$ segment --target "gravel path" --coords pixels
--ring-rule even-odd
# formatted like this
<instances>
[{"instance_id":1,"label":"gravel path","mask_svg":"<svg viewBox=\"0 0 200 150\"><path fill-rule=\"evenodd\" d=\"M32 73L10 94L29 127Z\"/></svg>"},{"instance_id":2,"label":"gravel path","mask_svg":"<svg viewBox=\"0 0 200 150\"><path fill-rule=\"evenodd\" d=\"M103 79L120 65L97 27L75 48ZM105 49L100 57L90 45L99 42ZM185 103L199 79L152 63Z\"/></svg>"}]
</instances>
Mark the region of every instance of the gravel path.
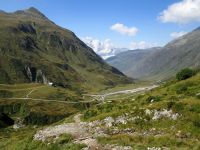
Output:
<instances>
[{"instance_id":1,"label":"gravel path","mask_svg":"<svg viewBox=\"0 0 200 150\"><path fill-rule=\"evenodd\" d=\"M80 119L81 115L79 114L75 116L74 117L74 123L68 123L60 125L55 126L53 127L49 127L39 131L34 135L34 140L39 140L45 142L45 140L49 138L50 137L54 137L56 138L63 134L69 134L73 136L74 138L74 143L86 144L89 150L105 150L101 145L97 143L96 139L93 137L92 132L91 134L88 130L88 126L87 123L83 122L82 123Z\"/></svg>"},{"instance_id":2,"label":"gravel path","mask_svg":"<svg viewBox=\"0 0 200 150\"><path fill-rule=\"evenodd\" d=\"M24 97L29 98L29 95L33 93L35 90L36 89L32 90Z\"/></svg>"}]
</instances>

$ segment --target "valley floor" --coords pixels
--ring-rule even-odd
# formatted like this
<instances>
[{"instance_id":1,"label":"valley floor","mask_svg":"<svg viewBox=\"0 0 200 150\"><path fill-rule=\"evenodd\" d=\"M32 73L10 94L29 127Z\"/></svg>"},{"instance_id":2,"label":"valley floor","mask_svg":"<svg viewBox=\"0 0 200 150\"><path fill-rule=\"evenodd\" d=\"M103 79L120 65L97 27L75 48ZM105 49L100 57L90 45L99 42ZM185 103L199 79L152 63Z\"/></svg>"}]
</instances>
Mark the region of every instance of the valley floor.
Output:
<instances>
[{"instance_id":1,"label":"valley floor","mask_svg":"<svg viewBox=\"0 0 200 150\"><path fill-rule=\"evenodd\" d=\"M84 94L81 101L92 102L89 107L81 109L75 105L67 104L67 102L77 102L72 100L65 100L57 95L56 99L60 99L60 102L50 102L55 104L50 114L60 111L61 106L64 105L65 107L61 113L71 110L71 114L63 119L50 125L34 125L34 124L15 129L9 127L0 130L0 149L7 149L11 150L17 149L24 150L26 149L31 150L35 149L44 150L64 149L75 150L93 150L97 149L114 150L168 150L174 150L179 149L183 150L192 149L196 150L200 149L200 102L199 98L200 86L200 74L196 75L196 76L184 81L173 81L157 86L146 86L130 88L125 88L118 90L109 90L101 92L98 94ZM26 102L31 102L31 98L36 99L36 92L39 92L43 99L52 100L54 96L50 97L46 96L53 92L55 89L49 89L50 93L42 92L42 86L39 91L31 89L23 93ZM44 108L38 108L49 115L49 112L44 111L45 105ZM38 105L39 104L34 104L32 108L37 109ZM56 91L64 94L64 91L56 90ZM43 100L42 104L46 103L51 104ZM22 98L18 93L18 98ZM58 109L54 110L56 105ZM62 103L61 102L66 102L66 104Z\"/></svg>"}]
</instances>

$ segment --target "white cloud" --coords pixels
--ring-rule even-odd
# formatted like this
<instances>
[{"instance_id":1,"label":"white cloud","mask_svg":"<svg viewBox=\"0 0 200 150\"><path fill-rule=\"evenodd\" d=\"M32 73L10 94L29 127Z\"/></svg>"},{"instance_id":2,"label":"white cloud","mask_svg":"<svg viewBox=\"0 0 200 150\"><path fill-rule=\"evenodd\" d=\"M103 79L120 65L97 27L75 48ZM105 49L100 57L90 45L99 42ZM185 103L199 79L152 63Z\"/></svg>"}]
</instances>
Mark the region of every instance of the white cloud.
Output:
<instances>
[{"instance_id":1,"label":"white cloud","mask_svg":"<svg viewBox=\"0 0 200 150\"><path fill-rule=\"evenodd\" d=\"M103 41L101 41L97 39L90 37L86 37L81 39L90 47L99 55L103 58L105 59L109 57L114 56L114 46L112 42L111 43L110 39L106 39Z\"/></svg>"},{"instance_id":2,"label":"white cloud","mask_svg":"<svg viewBox=\"0 0 200 150\"><path fill-rule=\"evenodd\" d=\"M125 25L120 23L117 23L113 25L109 28L112 30L120 33L124 35L133 36L135 36L137 34L138 30L136 27L130 27L130 28L126 26Z\"/></svg>"},{"instance_id":3,"label":"white cloud","mask_svg":"<svg viewBox=\"0 0 200 150\"><path fill-rule=\"evenodd\" d=\"M159 45L156 43L150 43L143 41L139 41L141 42L131 42L130 45L130 49L134 50L135 49L145 49L153 47L157 47Z\"/></svg>"},{"instance_id":4,"label":"white cloud","mask_svg":"<svg viewBox=\"0 0 200 150\"><path fill-rule=\"evenodd\" d=\"M130 45L124 48L117 46L112 43L110 39L106 39L103 41L101 41L97 39L90 37L86 37L81 39L90 47L99 55L104 59L108 58L112 56L114 56L119 53L124 51L138 49L144 49L158 46L158 44L154 43L148 43L144 41L136 42L131 42Z\"/></svg>"},{"instance_id":5,"label":"white cloud","mask_svg":"<svg viewBox=\"0 0 200 150\"><path fill-rule=\"evenodd\" d=\"M178 38L186 34L188 32L182 31L178 32L173 32L169 35L174 39Z\"/></svg>"},{"instance_id":6,"label":"white cloud","mask_svg":"<svg viewBox=\"0 0 200 150\"><path fill-rule=\"evenodd\" d=\"M169 22L183 24L193 22L199 22L200 20L200 0L183 0L180 2L178 2L171 5L165 10L163 11L159 17L160 20L165 23Z\"/></svg>"}]
</instances>

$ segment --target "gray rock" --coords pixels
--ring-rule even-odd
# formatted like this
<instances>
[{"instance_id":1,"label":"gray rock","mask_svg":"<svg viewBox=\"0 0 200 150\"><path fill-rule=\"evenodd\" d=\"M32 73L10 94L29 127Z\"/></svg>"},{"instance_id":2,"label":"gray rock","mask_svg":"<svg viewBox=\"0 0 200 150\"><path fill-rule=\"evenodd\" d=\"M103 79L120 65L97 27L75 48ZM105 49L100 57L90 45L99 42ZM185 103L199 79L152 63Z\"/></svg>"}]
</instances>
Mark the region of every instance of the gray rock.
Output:
<instances>
[{"instance_id":1,"label":"gray rock","mask_svg":"<svg viewBox=\"0 0 200 150\"><path fill-rule=\"evenodd\" d=\"M105 125L108 127L112 127L115 120L111 117L108 117L104 119Z\"/></svg>"},{"instance_id":2,"label":"gray rock","mask_svg":"<svg viewBox=\"0 0 200 150\"><path fill-rule=\"evenodd\" d=\"M50 83L41 69L36 69L38 68L32 67L30 68L29 66L25 66L25 73L27 77L30 81L30 82L34 82L39 83L48 84Z\"/></svg>"}]
</instances>

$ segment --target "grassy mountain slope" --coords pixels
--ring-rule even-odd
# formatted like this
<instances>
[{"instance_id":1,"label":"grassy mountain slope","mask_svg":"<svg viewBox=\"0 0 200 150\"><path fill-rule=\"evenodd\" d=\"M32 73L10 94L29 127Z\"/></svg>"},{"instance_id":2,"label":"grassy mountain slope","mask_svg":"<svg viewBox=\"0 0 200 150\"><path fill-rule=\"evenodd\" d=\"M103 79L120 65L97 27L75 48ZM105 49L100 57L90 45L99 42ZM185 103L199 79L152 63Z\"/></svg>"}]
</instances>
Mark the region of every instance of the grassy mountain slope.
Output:
<instances>
[{"instance_id":1,"label":"grassy mountain slope","mask_svg":"<svg viewBox=\"0 0 200 150\"><path fill-rule=\"evenodd\" d=\"M134 76L135 78L157 80L167 79L174 75L177 71L187 67L199 67L200 65L200 61L199 63L200 57L200 28L197 28L197 29L169 43L165 46L159 50L151 54L145 53L148 55L142 55L142 58L139 60L133 56L132 58L132 62L127 60L131 60L129 55L123 55L119 58L115 58L121 60L126 60L126 61L125 61L121 63L118 61L113 61L109 62L109 61L110 60L106 61L117 68L121 69L121 66L129 66L128 70L128 72L126 68L121 70L123 71L130 76ZM125 57L126 58L121 58L121 57Z\"/></svg>"},{"instance_id":2,"label":"grassy mountain slope","mask_svg":"<svg viewBox=\"0 0 200 150\"><path fill-rule=\"evenodd\" d=\"M182 150L191 149L199 149L200 147L200 102L199 92L200 88L200 74L184 81L171 81L155 89L144 94L129 94L128 96L124 95L119 95L119 98L115 97L112 101L109 97L106 103L102 104L88 110L84 113L84 119L87 121L99 120L100 127L108 136L99 137L99 142L103 144L111 144L125 146L130 146L134 149L145 150L149 148L166 149L178 149ZM105 122L110 123L108 127ZM114 120L110 119L111 116Z\"/></svg>"},{"instance_id":3,"label":"grassy mountain slope","mask_svg":"<svg viewBox=\"0 0 200 150\"><path fill-rule=\"evenodd\" d=\"M130 82L130 79L126 78L123 74L116 69L108 65L90 48L84 43L72 32L58 26L52 22L40 12L34 8L31 8L26 10L10 13L0 12L0 83L11 83L36 82L52 82L57 85L82 90L90 90L95 88L98 89L104 88L109 86L113 86L117 84Z\"/></svg>"},{"instance_id":4,"label":"grassy mountain slope","mask_svg":"<svg viewBox=\"0 0 200 150\"><path fill-rule=\"evenodd\" d=\"M132 76L134 71L136 67L137 69L137 64L138 64L144 60L155 52L159 50L161 48L155 48L157 47L149 49L141 50L142 49L135 50L131 50L119 53L115 56L111 57L107 59L106 60L107 63L117 68L127 75L131 77Z\"/></svg>"},{"instance_id":5,"label":"grassy mountain slope","mask_svg":"<svg viewBox=\"0 0 200 150\"><path fill-rule=\"evenodd\" d=\"M152 76L154 76L154 78L161 78L161 79L170 77L171 76L180 69L188 67L199 67L200 65L200 61L199 63L200 57L200 28L197 28L197 29L187 34L182 37L167 44L163 49L145 60L136 70L140 76L145 74L145 77Z\"/></svg>"}]
</instances>

